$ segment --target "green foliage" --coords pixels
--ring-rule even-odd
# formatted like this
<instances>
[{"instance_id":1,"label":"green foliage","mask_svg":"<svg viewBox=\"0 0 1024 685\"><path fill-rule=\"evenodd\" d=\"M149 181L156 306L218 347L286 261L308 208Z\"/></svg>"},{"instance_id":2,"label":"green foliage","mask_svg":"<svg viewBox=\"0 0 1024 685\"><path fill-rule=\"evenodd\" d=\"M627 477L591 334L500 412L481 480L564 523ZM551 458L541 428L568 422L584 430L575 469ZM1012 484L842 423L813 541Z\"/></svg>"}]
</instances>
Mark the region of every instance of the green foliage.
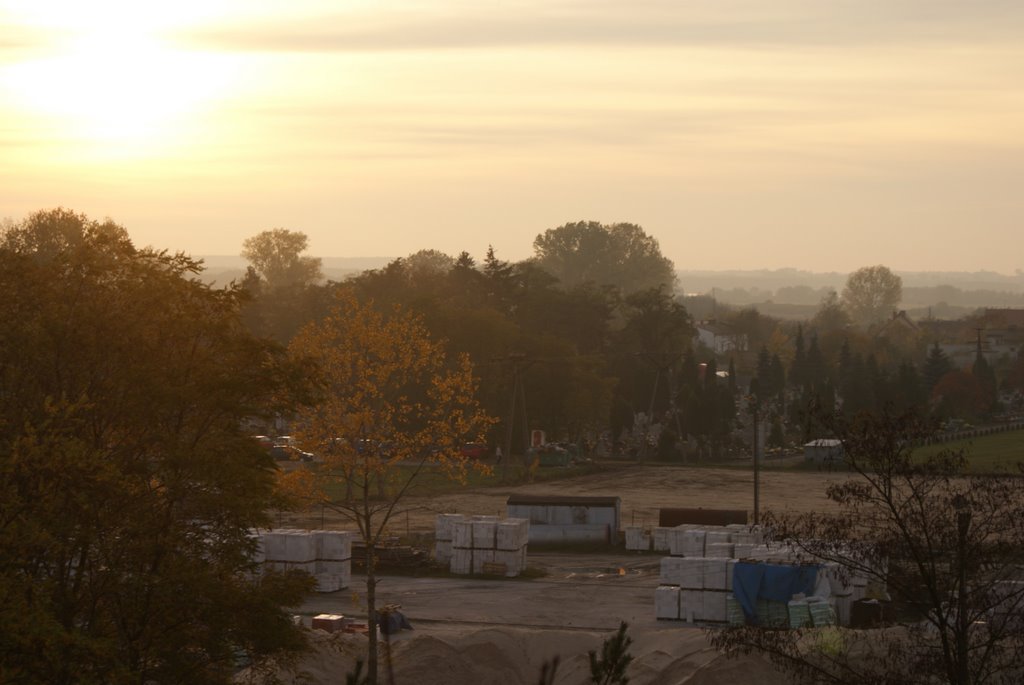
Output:
<instances>
[{"instance_id":1,"label":"green foliage","mask_svg":"<svg viewBox=\"0 0 1024 685\"><path fill-rule=\"evenodd\" d=\"M591 675L591 682L597 685L628 685L629 679L625 674L633 658L628 651L633 639L627 636L628 623L622 621L615 635L607 639L603 643L600 658L595 651L589 651L589 659Z\"/></svg>"},{"instance_id":2,"label":"green foliage","mask_svg":"<svg viewBox=\"0 0 1024 685\"><path fill-rule=\"evenodd\" d=\"M922 381L926 396L930 396L934 388L942 377L953 370L952 364L936 340L930 349L924 365Z\"/></svg>"},{"instance_id":3,"label":"green foliage","mask_svg":"<svg viewBox=\"0 0 1024 685\"><path fill-rule=\"evenodd\" d=\"M430 467L460 481L471 466L459 448L467 441L478 441L493 421L480 409L475 394L477 381L467 355L448 360L441 344L430 338L419 316L396 308L386 315L357 300L352 291L341 289L328 317L305 327L290 343L291 354L314 367L320 393L297 413L295 434L300 445L322 457L320 462L282 477L286 490L308 502L330 506L354 523L366 548L366 602L369 619L368 679L375 684L378 674L375 547L380 542L402 498L418 483L420 475ZM347 491L342 499L330 498L337 484L344 484Z\"/></svg>"},{"instance_id":4,"label":"green foliage","mask_svg":"<svg viewBox=\"0 0 1024 685\"><path fill-rule=\"evenodd\" d=\"M612 285L625 295L644 290L671 287L675 284L674 266L671 261L662 255L657 240L645 233L641 227L627 223L606 225L593 221L579 221L551 229L536 237L533 244L537 262L540 267L554 275L567 289L590 282L600 285Z\"/></svg>"},{"instance_id":5,"label":"green foliage","mask_svg":"<svg viewBox=\"0 0 1024 685\"><path fill-rule=\"evenodd\" d=\"M308 238L304 233L280 228L274 228L260 233L245 240L243 244L242 256L249 260L257 273L268 288L273 290L282 287L311 285L322 278L321 259L302 255L308 246Z\"/></svg>"},{"instance_id":6,"label":"green foliage","mask_svg":"<svg viewBox=\"0 0 1024 685\"><path fill-rule=\"evenodd\" d=\"M891 630L843 630L842 648L837 648L834 632L815 640L818 631L778 631L749 626L718 631L711 639L714 646L734 653L754 650L768 655L775 664L807 682L859 683L1017 683L1024 672L1024 587L1019 582L1019 568L1024 559L1024 504L1017 477L974 476L964 470L969 460L962 450L944 449L918 455L912 446L934 433L936 424L914 412L879 412L826 418L832 432L842 440L849 477L831 483L825 492L834 506L814 513L773 512L766 518L774 534L810 561L835 563L844 578L859 577L886 588L904 620Z\"/></svg>"},{"instance_id":7,"label":"green foliage","mask_svg":"<svg viewBox=\"0 0 1024 685\"><path fill-rule=\"evenodd\" d=\"M255 659L300 648L303 639L282 608L299 603L309 586L308 575L255 576L250 529L268 524L267 510L275 503L272 459L241 430L244 420L272 413L295 386L296 372L278 347L252 337L239 322L240 292L211 289L194 278L200 265L185 256L134 248L124 229L111 222L97 223L63 209L38 213L0 234L0 375L0 637L0 680L30 683L107 682L227 683L240 650Z\"/></svg>"},{"instance_id":8,"label":"green foliage","mask_svg":"<svg viewBox=\"0 0 1024 685\"><path fill-rule=\"evenodd\" d=\"M842 305L854 323L864 326L886 320L891 315L902 299L902 279L885 266L877 265L858 269L849 275L841 296Z\"/></svg>"}]
</instances>

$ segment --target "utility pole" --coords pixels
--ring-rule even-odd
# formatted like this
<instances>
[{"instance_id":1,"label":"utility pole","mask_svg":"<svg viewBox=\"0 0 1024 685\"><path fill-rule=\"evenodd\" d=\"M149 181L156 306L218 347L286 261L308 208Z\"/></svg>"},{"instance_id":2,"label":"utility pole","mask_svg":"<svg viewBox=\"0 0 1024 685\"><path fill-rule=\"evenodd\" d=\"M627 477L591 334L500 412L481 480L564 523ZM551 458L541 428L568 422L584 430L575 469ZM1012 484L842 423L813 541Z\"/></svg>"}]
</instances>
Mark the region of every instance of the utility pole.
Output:
<instances>
[{"instance_id":1,"label":"utility pole","mask_svg":"<svg viewBox=\"0 0 1024 685\"><path fill-rule=\"evenodd\" d=\"M669 396L670 410L675 420L678 436L682 438L675 402L676 394L672 380L672 368L676 361L683 356L678 353L661 353L657 355L650 352L641 352L636 355L651 363L656 368L656 373L650 401L648 416L648 423L640 458L642 462L647 455L650 428L653 423L655 401L662 373L666 373L669 386Z\"/></svg>"},{"instance_id":2,"label":"utility pole","mask_svg":"<svg viewBox=\"0 0 1024 685\"><path fill-rule=\"evenodd\" d=\"M514 352L508 354L506 358L496 360L510 363L512 367L513 378L511 398L505 440L505 457L511 461L512 447L512 441L514 430L517 405L519 406L522 417L522 426L524 441L524 449L529 446L529 431L525 399L525 390L522 375L532 362L528 360L525 353Z\"/></svg>"},{"instance_id":3,"label":"utility pole","mask_svg":"<svg viewBox=\"0 0 1024 685\"><path fill-rule=\"evenodd\" d=\"M754 525L758 525L760 521L759 513L760 505L759 479L760 475L760 459L759 450L760 442L759 438L760 402L758 394L759 389L756 378L751 383L747 397L748 407L752 417L753 427L753 468L754 484L753 521Z\"/></svg>"},{"instance_id":4,"label":"utility pole","mask_svg":"<svg viewBox=\"0 0 1024 685\"><path fill-rule=\"evenodd\" d=\"M754 525L759 525L759 483L760 461L759 448L760 442L759 437L759 401L756 396L752 396L753 402L752 415L753 413L753 456L754 490L753 494L754 500L753 521Z\"/></svg>"}]
</instances>

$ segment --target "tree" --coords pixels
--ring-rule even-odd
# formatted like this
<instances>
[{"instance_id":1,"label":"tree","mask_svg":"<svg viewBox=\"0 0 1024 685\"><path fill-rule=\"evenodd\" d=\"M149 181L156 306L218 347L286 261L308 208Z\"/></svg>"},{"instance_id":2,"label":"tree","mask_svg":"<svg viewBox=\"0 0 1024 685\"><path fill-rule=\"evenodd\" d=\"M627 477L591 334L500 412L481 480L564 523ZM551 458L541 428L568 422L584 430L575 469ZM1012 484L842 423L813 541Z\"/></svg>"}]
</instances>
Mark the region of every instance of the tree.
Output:
<instances>
[{"instance_id":1,"label":"tree","mask_svg":"<svg viewBox=\"0 0 1024 685\"><path fill-rule=\"evenodd\" d=\"M788 376L789 382L799 393L806 394L809 390L810 380L807 368L807 356L805 350L802 326L798 326L797 333L794 343L794 355Z\"/></svg>"},{"instance_id":2,"label":"tree","mask_svg":"<svg viewBox=\"0 0 1024 685\"><path fill-rule=\"evenodd\" d=\"M926 359L923 370L922 379L924 391L926 396L931 396L933 390L937 383L948 373L954 369L948 357L939 345L938 341L935 341Z\"/></svg>"},{"instance_id":3,"label":"tree","mask_svg":"<svg viewBox=\"0 0 1024 685\"><path fill-rule=\"evenodd\" d=\"M252 266L268 288L272 290L283 287L312 285L323 278L320 258L300 255L308 248L308 238L305 233L281 228L274 228L260 233L245 240L243 244L242 256L251 262Z\"/></svg>"},{"instance_id":4,"label":"tree","mask_svg":"<svg viewBox=\"0 0 1024 685\"><path fill-rule=\"evenodd\" d=\"M21 683L150 682L228 683L240 651L256 658L297 650L303 641L283 607L298 605L310 586L308 576L259 575L251 529L269 525L268 508L275 504L273 459L243 430L244 422L283 408L277 401L291 394L294 370L279 347L251 336L240 323L238 289L214 290L195 278L202 264L185 256L134 248L124 228L61 209L38 213L0 233L0 385L0 654L0 681Z\"/></svg>"},{"instance_id":5,"label":"tree","mask_svg":"<svg viewBox=\"0 0 1024 685\"><path fill-rule=\"evenodd\" d=\"M330 316L301 330L289 347L295 357L315 366L321 389L318 400L298 412L295 434L301 446L322 456L322 462L289 474L285 487L344 515L355 524L366 549L366 593L369 629L368 682L377 683L376 549L404 496L411 491L421 475L432 469L453 478L464 478L469 464L459 449L467 441L479 441L492 422L478 407L474 394L477 385L468 358L463 355L449 362L441 343L431 340L420 318L396 307L387 317L368 304L359 303L348 289L340 289ZM333 495L340 483L348 486L348 496L341 498Z\"/></svg>"},{"instance_id":6,"label":"tree","mask_svg":"<svg viewBox=\"0 0 1024 685\"><path fill-rule=\"evenodd\" d=\"M442 276L448 273L456 264L456 260L449 255L434 249L423 249L409 255L404 261L405 266L412 281L433 276Z\"/></svg>"},{"instance_id":7,"label":"tree","mask_svg":"<svg viewBox=\"0 0 1024 685\"><path fill-rule=\"evenodd\" d=\"M813 328L819 335L843 331L850 323L850 317L840 302L839 297L835 291L830 291L821 300L818 311L813 318L811 324Z\"/></svg>"},{"instance_id":8,"label":"tree","mask_svg":"<svg viewBox=\"0 0 1024 685\"><path fill-rule=\"evenodd\" d=\"M841 296L842 305L855 323L865 326L887 319L898 305L902 298L902 279L885 266L877 265L861 268L849 275Z\"/></svg>"},{"instance_id":9,"label":"tree","mask_svg":"<svg viewBox=\"0 0 1024 685\"><path fill-rule=\"evenodd\" d=\"M593 650L588 652L591 675L591 682L597 685L628 685L629 679L625 674L633 658L628 651L633 639L627 636L628 623L620 621L620 625L615 635L605 640L602 645L602 652L600 656Z\"/></svg>"},{"instance_id":10,"label":"tree","mask_svg":"<svg viewBox=\"0 0 1024 685\"><path fill-rule=\"evenodd\" d=\"M961 370L953 370L944 375L936 384L932 391L930 399L938 416L945 418L953 417L973 420L980 416L990 408L990 399L983 385L974 374Z\"/></svg>"},{"instance_id":11,"label":"tree","mask_svg":"<svg viewBox=\"0 0 1024 685\"><path fill-rule=\"evenodd\" d=\"M640 290L671 288L675 282L674 266L670 260L662 255L657 240L645 233L641 227L627 223L606 225L593 221L579 221L548 230L535 238L533 245L537 262L542 268L556 276L566 289L589 282L617 287L625 296Z\"/></svg>"},{"instance_id":12,"label":"tree","mask_svg":"<svg viewBox=\"0 0 1024 685\"><path fill-rule=\"evenodd\" d=\"M1024 584L1019 582L1020 565L1024 558L1024 502L1017 479L1005 476L975 476L965 472L966 461L963 452L946 451L923 457L913 453L913 445L931 434L936 426L916 413L862 414L849 420L833 417L831 426L841 438L851 478L829 485L827 495L837 505L833 511L773 516L770 523L779 538L791 544L806 560L837 564L841 577L856 576L887 588L902 618L899 626L875 630L824 631L816 629L782 631L750 626L722 631L711 638L717 646L734 652L759 651L804 681L822 683L1018 683L1024 674Z\"/></svg>"},{"instance_id":13,"label":"tree","mask_svg":"<svg viewBox=\"0 0 1024 685\"><path fill-rule=\"evenodd\" d=\"M985 399L983 412L989 411L997 405L998 399L997 382L995 372L989 364L982 352L980 341L979 342L975 360L972 367L971 373L977 380L983 391Z\"/></svg>"}]
</instances>

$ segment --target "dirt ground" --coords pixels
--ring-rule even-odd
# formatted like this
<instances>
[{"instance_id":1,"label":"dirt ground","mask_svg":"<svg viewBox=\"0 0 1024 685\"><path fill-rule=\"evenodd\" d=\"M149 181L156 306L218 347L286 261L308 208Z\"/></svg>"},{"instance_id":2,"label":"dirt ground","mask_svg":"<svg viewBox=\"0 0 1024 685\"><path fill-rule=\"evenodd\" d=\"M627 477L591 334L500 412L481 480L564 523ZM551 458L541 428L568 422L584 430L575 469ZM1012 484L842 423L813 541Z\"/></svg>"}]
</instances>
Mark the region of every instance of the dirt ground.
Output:
<instances>
[{"instance_id":1,"label":"dirt ground","mask_svg":"<svg viewBox=\"0 0 1024 685\"><path fill-rule=\"evenodd\" d=\"M393 637L391 660L395 684L435 685L469 683L528 685L536 684L542 664L557 655L561 660L555 684L582 685L589 682L588 650L597 650L622 620L629 623L634 661L628 672L634 685L716 685L757 681L761 685L781 685L790 681L757 656L729 659L713 651L702 628L654 618L654 590L659 583L660 555L623 552L587 554L533 550L528 553L528 565L545 573L541 578L522 580L384 575L378 587L379 605L398 603L415 628ZM481 488L437 496L407 498L390 531L393 535L432 533L437 512L504 515L509 494L603 495L621 497L622 525L656 525L659 507L753 508L753 477L749 471L720 468L625 464L596 473L559 480L508 487ZM341 683L365 647L365 637L312 632L316 649L284 676L284 682ZM761 473L761 508L803 511L829 507L824 493L828 483L844 477L838 474L772 470ZM307 624L319 612L365 617L363 576L353 575L350 589L312 597L299 611ZM345 521L331 514L282 516L281 524L308 527L347 528Z\"/></svg>"},{"instance_id":2,"label":"dirt ground","mask_svg":"<svg viewBox=\"0 0 1024 685\"><path fill-rule=\"evenodd\" d=\"M396 685L458 685L463 684L534 685L544 663L560 658L555 685L583 685L590 682L588 651L600 651L602 641L614 633L621 621L628 622L634 660L627 671L633 685L720 685L758 681L760 685L784 685L790 682L759 657L726 658L710 646L705 628L683 622L656 620L653 597L659 582L660 555L632 553L573 554L562 552L529 552L528 564L547 573L541 578L523 580L470 577L414 577L383 574L378 585L379 604L398 604L414 628L391 637L391 661ZM329 635L312 630L315 650L281 678L286 683L324 684L341 682L365 647L365 637L353 635ZM366 616L362 600L364 577L356 575L349 590L313 596L299 611L306 624L319 613L343 614L361 620Z\"/></svg>"},{"instance_id":3,"label":"dirt ground","mask_svg":"<svg viewBox=\"0 0 1024 685\"><path fill-rule=\"evenodd\" d=\"M437 513L494 514L504 518L507 498L512 494L587 496L617 496L621 498L622 525L657 525L659 508L691 507L753 510L753 472L739 469L635 464L627 463L612 466L598 473L570 478L522 485L472 489L427 497L411 495L404 499L390 530L395 535L432 532ZM760 476L761 512L771 509L799 511L818 510L831 506L824 495L829 482L840 481L845 475L827 472L763 470ZM278 523L303 527L319 527L322 521L329 527L344 527L345 520L328 512L314 512L306 514L284 514Z\"/></svg>"}]
</instances>

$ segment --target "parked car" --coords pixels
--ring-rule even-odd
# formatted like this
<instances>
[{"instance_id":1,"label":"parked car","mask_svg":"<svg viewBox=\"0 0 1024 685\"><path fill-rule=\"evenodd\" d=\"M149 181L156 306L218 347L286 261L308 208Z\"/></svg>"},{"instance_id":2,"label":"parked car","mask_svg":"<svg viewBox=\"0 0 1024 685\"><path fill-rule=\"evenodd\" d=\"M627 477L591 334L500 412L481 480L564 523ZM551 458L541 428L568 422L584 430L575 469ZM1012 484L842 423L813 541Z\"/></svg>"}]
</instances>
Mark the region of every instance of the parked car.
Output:
<instances>
[{"instance_id":1,"label":"parked car","mask_svg":"<svg viewBox=\"0 0 1024 685\"><path fill-rule=\"evenodd\" d=\"M471 459L481 459L489 455L489 449L487 445L483 443L470 442L462 445L460 452L462 456Z\"/></svg>"},{"instance_id":2,"label":"parked car","mask_svg":"<svg viewBox=\"0 0 1024 685\"><path fill-rule=\"evenodd\" d=\"M295 447L287 445L278 444L268 449L270 453L275 460L282 461L291 460L295 461L310 462L315 461L315 456L311 453L303 451Z\"/></svg>"}]
</instances>

